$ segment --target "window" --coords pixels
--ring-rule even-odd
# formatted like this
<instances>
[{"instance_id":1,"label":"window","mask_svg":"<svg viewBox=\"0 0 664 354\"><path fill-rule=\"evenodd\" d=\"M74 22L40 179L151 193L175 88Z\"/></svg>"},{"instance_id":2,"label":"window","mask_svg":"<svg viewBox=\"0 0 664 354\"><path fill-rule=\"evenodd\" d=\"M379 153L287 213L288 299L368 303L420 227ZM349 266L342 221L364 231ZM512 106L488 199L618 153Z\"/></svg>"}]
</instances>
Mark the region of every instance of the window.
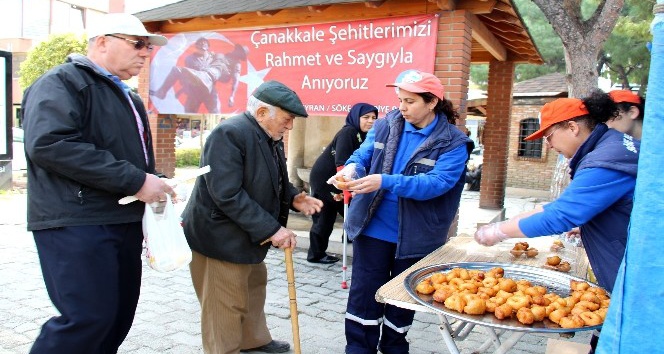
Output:
<instances>
[{"instance_id":1,"label":"window","mask_svg":"<svg viewBox=\"0 0 664 354\"><path fill-rule=\"evenodd\" d=\"M518 136L519 146L517 156L521 157L532 158L542 158L542 147L543 141L541 138L536 140L530 141L526 141L523 139L530 135L539 129L540 125L537 118L528 118L521 121L519 125L519 138Z\"/></svg>"}]
</instances>

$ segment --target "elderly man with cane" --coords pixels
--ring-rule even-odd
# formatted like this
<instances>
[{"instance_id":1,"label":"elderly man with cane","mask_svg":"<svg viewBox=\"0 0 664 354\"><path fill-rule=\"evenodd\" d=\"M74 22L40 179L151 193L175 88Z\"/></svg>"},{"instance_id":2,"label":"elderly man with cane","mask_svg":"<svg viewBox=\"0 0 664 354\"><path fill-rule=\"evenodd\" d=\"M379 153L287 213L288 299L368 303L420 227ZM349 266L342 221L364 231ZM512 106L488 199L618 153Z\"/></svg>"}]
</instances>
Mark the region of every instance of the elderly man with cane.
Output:
<instances>
[{"instance_id":1,"label":"elderly man with cane","mask_svg":"<svg viewBox=\"0 0 664 354\"><path fill-rule=\"evenodd\" d=\"M322 202L296 189L288 180L282 140L284 133L292 128L295 117L308 117L307 113L296 93L281 83L270 81L261 84L248 99L246 112L225 120L212 131L204 147L201 157L201 166L210 165L211 172L198 178L188 204L183 213L184 231L193 252L190 268L193 284L202 309L201 323L204 349L206 353L227 354L251 351L270 353L286 352L291 348L288 343L272 339L266 323L264 308L266 294L267 270L264 261L270 245L291 251L296 245L296 235L286 227L289 208L310 215L320 211Z\"/></svg>"}]
</instances>

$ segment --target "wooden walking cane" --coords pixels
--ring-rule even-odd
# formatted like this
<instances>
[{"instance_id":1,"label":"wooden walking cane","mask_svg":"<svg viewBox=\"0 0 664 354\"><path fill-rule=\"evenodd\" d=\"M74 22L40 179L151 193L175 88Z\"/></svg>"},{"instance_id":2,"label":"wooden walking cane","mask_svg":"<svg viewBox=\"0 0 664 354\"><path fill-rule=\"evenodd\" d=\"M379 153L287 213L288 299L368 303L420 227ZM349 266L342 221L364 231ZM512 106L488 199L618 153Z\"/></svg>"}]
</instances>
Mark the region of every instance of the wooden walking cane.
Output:
<instances>
[{"instance_id":1,"label":"wooden walking cane","mask_svg":"<svg viewBox=\"0 0 664 354\"><path fill-rule=\"evenodd\" d=\"M290 304L290 310L292 330L293 334L294 352L297 354L301 354L299 331L298 317L297 306L295 283L294 278L294 271L292 253L292 248L288 247L290 248L285 248L285 257L287 276L288 288Z\"/></svg>"}]
</instances>

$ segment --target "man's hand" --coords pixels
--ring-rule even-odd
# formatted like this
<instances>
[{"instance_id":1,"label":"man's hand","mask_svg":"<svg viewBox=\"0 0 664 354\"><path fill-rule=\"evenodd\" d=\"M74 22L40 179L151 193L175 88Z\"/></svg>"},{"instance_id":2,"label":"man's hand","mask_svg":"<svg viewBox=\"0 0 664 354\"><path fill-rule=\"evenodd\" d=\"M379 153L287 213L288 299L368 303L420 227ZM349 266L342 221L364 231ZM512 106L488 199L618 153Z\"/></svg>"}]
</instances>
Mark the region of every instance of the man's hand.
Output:
<instances>
[{"instance_id":1,"label":"man's hand","mask_svg":"<svg viewBox=\"0 0 664 354\"><path fill-rule=\"evenodd\" d=\"M510 237L504 233L500 228L501 222L481 226L476 232L474 236L476 242L485 246L492 246Z\"/></svg>"},{"instance_id":2,"label":"man's hand","mask_svg":"<svg viewBox=\"0 0 664 354\"><path fill-rule=\"evenodd\" d=\"M365 177L355 180L348 182L348 190L354 193L359 194L370 193L380 189L382 182L382 174L372 174Z\"/></svg>"},{"instance_id":3,"label":"man's hand","mask_svg":"<svg viewBox=\"0 0 664 354\"><path fill-rule=\"evenodd\" d=\"M146 203L151 203L162 202L166 200L166 194L171 194L171 199L175 199L177 196L172 187L168 185L165 181L156 176L152 174L146 174L146 178L142 187L135 195L136 198Z\"/></svg>"},{"instance_id":4,"label":"man's hand","mask_svg":"<svg viewBox=\"0 0 664 354\"><path fill-rule=\"evenodd\" d=\"M323 202L319 199L308 196L305 192L301 192L301 193L295 196L293 200L293 207L305 215L312 215L319 212L323 206Z\"/></svg>"},{"instance_id":5,"label":"man's hand","mask_svg":"<svg viewBox=\"0 0 664 354\"><path fill-rule=\"evenodd\" d=\"M289 248L294 249L296 245L296 236L294 232L282 226L274 235L269 238L272 243L272 245L281 249Z\"/></svg>"}]
</instances>

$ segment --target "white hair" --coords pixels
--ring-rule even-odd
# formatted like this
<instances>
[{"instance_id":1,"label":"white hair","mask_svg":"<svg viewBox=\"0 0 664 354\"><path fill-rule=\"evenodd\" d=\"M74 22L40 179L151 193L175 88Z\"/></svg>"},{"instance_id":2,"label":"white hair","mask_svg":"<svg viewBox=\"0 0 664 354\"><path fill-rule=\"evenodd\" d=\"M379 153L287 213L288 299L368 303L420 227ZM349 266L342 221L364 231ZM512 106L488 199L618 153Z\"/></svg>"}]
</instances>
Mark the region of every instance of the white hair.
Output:
<instances>
[{"instance_id":1,"label":"white hair","mask_svg":"<svg viewBox=\"0 0 664 354\"><path fill-rule=\"evenodd\" d=\"M252 95L248 97L247 104L247 111L253 115L255 118L257 115L258 108L265 107L269 110L270 116L270 117L274 117L277 111L275 106L269 104L262 101Z\"/></svg>"}]
</instances>

